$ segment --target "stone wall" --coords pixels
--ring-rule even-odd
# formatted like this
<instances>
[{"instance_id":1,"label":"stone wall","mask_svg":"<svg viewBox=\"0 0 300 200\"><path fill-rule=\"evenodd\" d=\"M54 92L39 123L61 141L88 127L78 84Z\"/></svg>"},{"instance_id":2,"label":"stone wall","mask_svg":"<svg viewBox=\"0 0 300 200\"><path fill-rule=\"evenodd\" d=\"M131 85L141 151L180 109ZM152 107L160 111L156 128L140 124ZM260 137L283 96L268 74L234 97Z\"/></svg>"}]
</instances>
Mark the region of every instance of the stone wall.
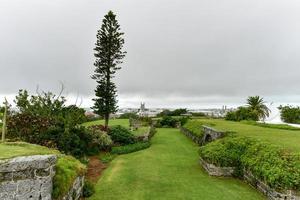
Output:
<instances>
[{"instance_id":1,"label":"stone wall","mask_svg":"<svg viewBox=\"0 0 300 200\"><path fill-rule=\"evenodd\" d=\"M77 200L81 197L83 189L84 183L84 177L82 176L80 176L76 178L71 188L65 197L62 198L62 200Z\"/></svg>"},{"instance_id":2,"label":"stone wall","mask_svg":"<svg viewBox=\"0 0 300 200\"><path fill-rule=\"evenodd\" d=\"M145 134L137 136L136 137L137 141L143 142L147 142L150 141L150 140L154 135L156 131L154 125L150 125L148 129L146 133L145 131Z\"/></svg>"},{"instance_id":3,"label":"stone wall","mask_svg":"<svg viewBox=\"0 0 300 200\"><path fill-rule=\"evenodd\" d=\"M52 179L55 174L55 165L57 158L55 155L37 155L35 156L19 157L7 160L0 160L0 199L3 200L51 200L52 186Z\"/></svg>"},{"instance_id":4,"label":"stone wall","mask_svg":"<svg viewBox=\"0 0 300 200\"><path fill-rule=\"evenodd\" d=\"M202 125L204 126L202 126L204 135L202 139L202 144L203 144L213 141L217 139L225 136L225 132L219 131L210 127L206 126Z\"/></svg>"},{"instance_id":5,"label":"stone wall","mask_svg":"<svg viewBox=\"0 0 300 200\"><path fill-rule=\"evenodd\" d=\"M199 137L195 135L190 131L187 129L183 127L180 127L180 131L185 135L191 139L196 143L200 145L202 144L202 137Z\"/></svg>"},{"instance_id":6,"label":"stone wall","mask_svg":"<svg viewBox=\"0 0 300 200\"><path fill-rule=\"evenodd\" d=\"M183 127L180 127L180 131L188 137L190 138L196 143L200 145L204 145L204 144L212 141L225 136L225 132L219 131L207 126L202 126L203 135L202 137L198 136L197 136L187 129Z\"/></svg>"},{"instance_id":7,"label":"stone wall","mask_svg":"<svg viewBox=\"0 0 300 200\"><path fill-rule=\"evenodd\" d=\"M234 172L235 168L233 167L218 167L212 164L208 163L201 158L200 159L200 165L207 171L209 175L214 176L232 176Z\"/></svg>"},{"instance_id":8,"label":"stone wall","mask_svg":"<svg viewBox=\"0 0 300 200\"><path fill-rule=\"evenodd\" d=\"M297 196L296 192L289 190L281 192L279 192L269 186L259 179L254 176L251 172L244 169L243 172L243 178L245 182L251 185L259 191L261 192L269 198L267 199L274 200L300 200L300 196ZM208 163L201 158L200 159L200 165L206 170L209 175L214 176L232 176L234 172L235 168L233 167L218 167L212 164Z\"/></svg>"},{"instance_id":9,"label":"stone wall","mask_svg":"<svg viewBox=\"0 0 300 200\"><path fill-rule=\"evenodd\" d=\"M34 156L30 156L18 157L10 159L4 160L0 160L0 200L52 200L53 178L55 174L55 167L57 159L57 155L36 155ZM69 191L63 200L78 200L81 196L84 183L84 177L77 177Z\"/></svg>"},{"instance_id":10,"label":"stone wall","mask_svg":"<svg viewBox=\"0 0 300 200\"><path fill-rule=\"evenodd\" d=\"M284 192L279 192L273 189L266 184L262 181L257 178L250 172L246 170L244 170L244 174L243 177L245 181L246 182L254 187L268 197L269 199L274 200L300 200L300 196L296 196L296 193L291 190L288 190Z\"/></svg>"}]
</instances>

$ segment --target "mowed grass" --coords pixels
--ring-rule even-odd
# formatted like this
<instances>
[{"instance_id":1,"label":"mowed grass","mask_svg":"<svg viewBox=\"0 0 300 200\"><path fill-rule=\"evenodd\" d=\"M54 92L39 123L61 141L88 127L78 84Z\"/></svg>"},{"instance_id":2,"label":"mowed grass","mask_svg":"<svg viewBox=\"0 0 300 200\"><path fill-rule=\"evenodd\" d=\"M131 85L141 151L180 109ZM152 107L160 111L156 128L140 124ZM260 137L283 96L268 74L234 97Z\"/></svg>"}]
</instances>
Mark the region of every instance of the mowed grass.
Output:
<instances>
[{"instance_id":1,"label":"mowed grass","mask_svg":"<svg viewBox=\"0 0 300 200\"><path fill-rule=\"evenodd\" d=\"M0 159L5 159L21 156L39 155L58 154L59 154L59 151L53 150L46 147L41 146L22 142L16 142L12 143L0 143Z\"/></svg>"},{"instance_id":2,"label":"mowed grass","mask_svg":"<svg viewBox=\"0 0 300 200\"><path fill-rule=\"evenodd\" d=\"M120 125L125 127L129 127L129 119L110 119L109 122L109 126L111 126ZM84 126L89 127L87 126L98 125L104 125L104 120L97 120L95 121L87 122L83 124Z\"/></svg>"},{"instance_id":3,"label":"mowed grass","mask_svg":"<svg viewBox=\"0 0 300 200\"><path fill-rule=\"evenodd\" d=\"M158 131L152 140L152 145L150 148L134 153L119 156L112 161L96 185L96 193L88 200L112 200L117 199L128 200L155 200L159 199L163 200L186 199L217 200L233 200L237 199L246 200L259 200L264 198L261 194L257 192L252 188L241 181L231 178L221 178L211 177L203 170L199 164L199 157L197 152L199 147L176 129L158 129Z\"/></svg>"},{"instance_id":4,"label":"mowed grass","mask_svg":"<svg viewBox=\"0 0 300 200\"><path fill-rule=\"evenodd\" d=\"M265 127L261 127L256 125L252 125L241 122L225 121L227 120L217 119L198 119L196 120L204 124L208 124L210 127L212 123L213 124L214 124L213 128L224 131L232 131L237 133L238 135L251 137L262 140L270 142L274 144L278 145L295 152L300 152L300 130L287 130L272 128Z\"/></svg>"}]
</instances>

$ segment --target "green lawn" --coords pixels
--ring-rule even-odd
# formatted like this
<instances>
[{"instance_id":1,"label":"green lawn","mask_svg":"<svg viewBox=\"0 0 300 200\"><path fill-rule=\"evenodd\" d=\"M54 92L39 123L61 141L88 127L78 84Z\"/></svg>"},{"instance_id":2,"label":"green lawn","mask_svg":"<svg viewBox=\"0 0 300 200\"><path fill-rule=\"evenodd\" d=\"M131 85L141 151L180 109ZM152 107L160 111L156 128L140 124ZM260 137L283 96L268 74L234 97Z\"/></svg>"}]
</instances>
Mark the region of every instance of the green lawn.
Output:
<instances>
[{"instance_id":1,"label":"green lawn","mask_svg":"<svg viewBox=\"0 0 300 200\"><path fill-rule=\"evenodd\" d=\"M119 125L129 128L129 119L111 119L110 118L109 123L110 126ZM134 135L138 135L136 136L142 135L148 131L149 127L141 127L139 128L137 129L139 130L132 131ZM89 126L102 124L102 125L104 124L104 120L97 120L95 121L87 122L83 124L83 125L87 127Z\"/></svg>"},{"instance_id":2,"label":"green lawn","mask_svg":"<svg viewBox=\"0 0 300 200\"><path fill-rule=\"evenodd\" d=\"M264 140L272 143L278 145L282 146L287 149L294 151L300 152L300 130L287 130L272 128L262 127L254 125L251 125L240 122L236 122L228 121L220 119L197 119L199 122L210 125L213 124L215 129L226 131L232 131L237 132L238 135L245 136L253 137L257 139Z\"/></svg>"},{"instance_id":3,"label":"green lawn","mask_svg":"<svg viewBox=\"0 0 300 200\"><path fill-rule=\"evenodd\" d=\"M127 127L129 127L129 119L111 119L110 118L109 123L110 126L119 125ZM86 126L98 125L100 124L104 125L104 120L97 120L95 121L87 122L82 125Z\"/></svg>"},{"instance_id":4,"label":"green lawn","mask_svg":"<svg viewBox=\"0 0 300 200\"><path fill-rule=\"evenodd\" d=\"M203 170L199 164L199 157L197 152L199 147L176 129L158 129L158 131L152 140L152 145L150 148L134 153L119 156L112 161L101 177L96 186L96 193L88 200L110 200L119 199L126 200L163 199L161 200L186 199L217 200L236 200L234 199L248 200L252 199L254 200L265 199L262 195L241 181L231 178L221 178L211 177Z\"/></svg>"},{"instance_id":5,"label":"green lawn","mask_svg":"<svg viewBox=\"0 0 300 200\"><path fill-rule=\"evenodd\" d=\"M19 156L39 155L54 154L59 154L59 152L55 150L52 150L42 146L31 144L20 142L17 143L0 143L0 159L4 159L11 158Z\"/></svg>"}]
</instances>

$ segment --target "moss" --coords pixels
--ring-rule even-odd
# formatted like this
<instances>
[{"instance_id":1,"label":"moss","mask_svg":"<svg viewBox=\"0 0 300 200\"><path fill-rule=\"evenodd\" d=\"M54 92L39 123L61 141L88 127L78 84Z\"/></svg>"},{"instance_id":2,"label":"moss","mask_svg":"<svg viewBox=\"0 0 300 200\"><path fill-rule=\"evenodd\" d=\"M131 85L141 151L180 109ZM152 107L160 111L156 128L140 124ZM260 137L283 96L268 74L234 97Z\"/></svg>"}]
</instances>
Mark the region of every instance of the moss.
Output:
<instances>
[{"instance_id":1,"label":"moss","mask_svg":"<svg viewBox=\"0 0 300 200\"><path fill-rule=\"evenodd\" d=\"M54 176L53 183L53 190L52 195L54 199L61 199L68 192L77 176L84 175L86 171L86 166L84 165L73 157L72 156L60 155L57 162L56 169L56 175Z\"/></svg>"},{"instance_id":2,"label":"moss","mask_svg":"<svg viewBox=\"0 0 300 200\"><path fill-rule=\"evenodd\" d=\"M33 144L22 142L8 142L4 143L0 143L0 159L7 159L16 157L20 156L41 155L46 155L53 154L58 155L58 160L56 166L56 173L54 177L53 184L53 195L54 199L59 199L67 193L69 189L72 185L75 179L79 175L84 175L86 168L82 163L73 157L62 154L59 151L45 147Z\"/></svg>"}]
</instances>

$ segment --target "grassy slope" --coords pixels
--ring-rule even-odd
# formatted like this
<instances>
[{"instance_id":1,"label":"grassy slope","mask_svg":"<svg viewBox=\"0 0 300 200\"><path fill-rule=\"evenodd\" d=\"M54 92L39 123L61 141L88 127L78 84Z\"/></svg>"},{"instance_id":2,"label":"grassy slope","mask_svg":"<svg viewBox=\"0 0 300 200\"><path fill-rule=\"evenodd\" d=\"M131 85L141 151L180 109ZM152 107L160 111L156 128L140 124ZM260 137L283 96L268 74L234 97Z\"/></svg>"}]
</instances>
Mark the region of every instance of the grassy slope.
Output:
<instances>
[{"instance_id":1,"label":"grassy slope","mask_svg":"<svg viewBox=\"0 0 300 200\"><path fill-rule=\"evenodd\" d=\"M197 146L185 136L175 129L159 129L157 133L153 138L151 147L142 151L120 156L113 160L108 169L104 171L103 175L97 184L96 189L96 194L89 200L106 200L121 199L125 200L161 199L187 199L218 200L229 199L227 200L239 199L248 200L252 199L255 200L264 199L261 194L242 182L231 178L217 178L208 176L200 166L198 160Z\"/></svg>"},{"instance_id":2,"label":"grassy slope","mask_svg":"<svg viewBox=\"0 0 300 200\"><path fill-rule=\"evenodd\" d=\"M109 124L110 126L119 125L129 128L129 119L110 119ZM134 135L142 135L147 132L148 128L149 127L140 127L138 130L134 131L132 131ZM88 126L103 124L102 125L104 124L104 120L97 120L95 121L87 122L83 124L83 125L87 127Z\"/></svg>"},{"instance_id":3,"label":"grassy slope","mask_svg":"<svg viewBox=\"0 0 300 200\"><path fill-rule=\"evenodd\" d=\"M274 144L283 146L283 147L291 150L294 151L300 152L300 129L299 131L293 130L286 130L273 128L269 128L252 125L249 125L244 123L228 121L223 120L219 119L199 119L197 120L203 123L205 123L211 124L211 123L215 124L214 128L220 130L229 131L233 131L238 133L238 135L244 136L248 136L263 140L265 140Z\"/></svg>"},{"instance_id":4,"label":"grassy slope","mask_svg":"<svg viewBox=\"0 0 300 200\"><path fill-rule=\"evenodd\" d=\"M11 158L19 156L39 155L54 154L59 154L59 152L55 150L51 150L45 147L44 147L37 145L25 143L17 142L19 143L0 143L0 159L4 159Z\"/></svg>"}]
</instances>

